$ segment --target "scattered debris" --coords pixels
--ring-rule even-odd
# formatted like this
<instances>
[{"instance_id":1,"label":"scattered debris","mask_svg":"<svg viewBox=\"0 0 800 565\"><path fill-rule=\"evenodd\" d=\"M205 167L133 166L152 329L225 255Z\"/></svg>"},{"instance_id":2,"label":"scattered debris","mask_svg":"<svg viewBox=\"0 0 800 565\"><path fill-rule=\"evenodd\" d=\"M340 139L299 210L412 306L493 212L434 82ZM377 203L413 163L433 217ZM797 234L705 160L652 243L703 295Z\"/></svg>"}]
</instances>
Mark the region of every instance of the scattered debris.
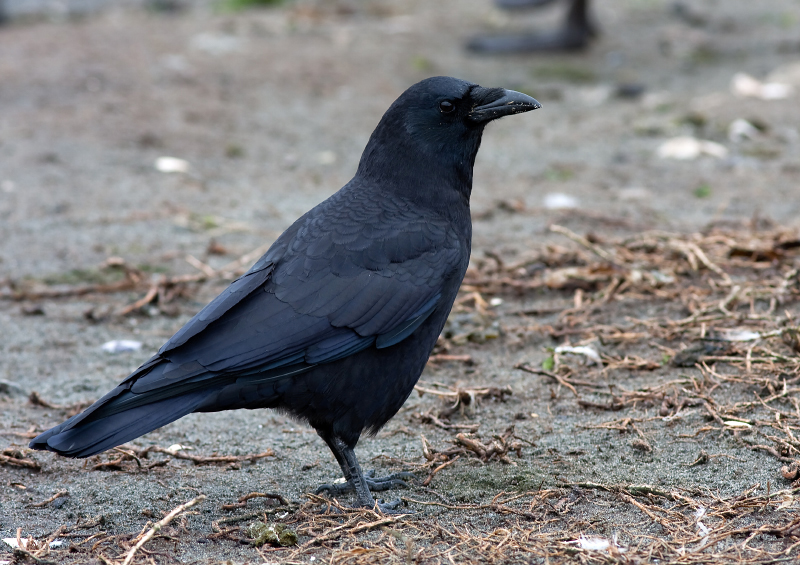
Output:
<instances>
[{"instance_id":1,"label":"scattered debris","mask_svg":"<svg viewBox=\"0 0 800 565\"><path fill-rule=\"evenodd\" d=\"M173 157L163 156L157 158L154 165L155 169L164 173L188 173L190 169L190 165L188 161Z\"/></svg>"},{"instance_id":2,"label":"scattered debris","mask_svg":"<svg viewBox=\"0 0 800 565\"><path fill-rule=\"evenodd\" d=\"M596 537L586 537L582 536L577 540L571 543L575 544L583 550L600 552L621 553L627 550L618 545L616 536L612 540Z\"/></svg>"},{"instance_id":3,"label":"scattered debris","mask_svg":"<svg viewBox=\"0 0 800 565\"><path fill-rule=\"evenodd\" d=\"M421 397L425 394L431 394L454 402L438 412L438 418L448 418L457 412L463 414L477 404L478 399L485 398L493 398L501 402L505 400L506 396L510 396L514 393L510 387L502 387L468 388L464 389L448 387L434 383L429 384L423 382L421 386L420 384L415 385L414 389ZM426 414L423 418L428 418L428 421L437 420ZM435 389L429 387L431 386L438 387Z\"/></svg>"},{"instance_id":4,"label":"scattered debris","mask_svg":"<svg viewBox=\"0 0 800 565\"><path fill-rule=\"evenodd\" d=\"M17 538L3 538L2 541L12 548L19 548L26 549L28 544L28 540L24 538L19 539Z\"/></svg>"},{"instance_id":5,"label":"scattered debris","mask_svg":"<svg viewBox=\"0 0 800 565\"><path fill-rule=\"evenodd\" d=\"M511 450L516 453L518 457L521 457L522 443L518 441L513 441L515 430L513 424L501 435L493 435L494 440L488 445L483 444L477 437L470 437L466 434L461 433L456 436L457 445L462 445L477 456L482 462L488 462L494 458L506 464L513 465L517 465L507 456Z\"/></svg>"},{"instance_id":6,"label":"scattered debris","mask_svg":"<svg viewBox=\"0 0 800 565\"><path fill-rule=\"evenodd\" d=\"M197 497L177 507L170 512L161 520L155 524L145 533L139 536L135 544L127 554L125 559L122 565L130 565L138 551L149 541L165 527L170 524L175 517L185 512L190 508L204 501L207 497L201 494Z\"/></svg>"},{"instance_id":7,"label":"scattered debris","mask_svg":"<svg viewBox=\"0 0 800 565\"><path fill-rule=\"evenodd\" d=\"M5 466L26 468L35 471L41 471L41 465L33 459L27 457L27 452L30 451L12 447L8 447L0 451L0 466Z\"/></svg>"},{"instance_id":8,"label":"scattered debris","mask_svg":"<svg viewBox=\"0 0 800 565\"><path fill-rule=\"evenodd\" d=\"M603 363L597 351L593 347L587 346L558 346L553 350L555 355L554 357L556 366L559 364L559 355L566 354L572 354L585 357L588 361L602 367Z\"/></svg>"},{"instance_id":9,"label":"scattered debris","mask_svg":"<svg viewBox=\"0 0 800 565\"><path fill-rule=\"evenodd\" d=\"M0 395L12 396L25 396L25 392L23 388L17 383L1 379L0 380Z\"/></svg>"},{"instance_id":10,"label":"scattered debris","mask_svg":"<svg viewBox=\"0 0 800 565\"><path fill-rule=\"evenodd\" d=\"M728 131L728 138L731 142L738 143L747 140L753 140L757 139L762 135L758 128L748 121L741 118L738 118L729 124Z\"/></svg>"},{"instance_id":11,"label":"scattered debris","mask_svg":"<svg viewBox=\"0 0 800 565\"><path fill-rule=\"evenodd\" d=\"M642 452L649 453L653 451L652 445L643 438L637 438L632 440L630 445L634 449Z\"/></svg>"},{"instance_id":12,"label":"scattered debris","mask_svg":"<svg viewBox=\"0 0 800 565\"><path fill-rule=\"evenodd\" d=\"M29 304L31 305L26 305L21 308L21 313L25 316L45 316L46 314L43 308L40 304Z\"/></svg>"},{"instance_id":13,"label":"scattered debris","mask_svg":"<svg viewBox=\"0 0 800 565\"><path fill-rule=\"evenodd\" d=\"M514 452L521 458L522 442L515 436L515 429L512 424L502 435L493 435L493 440L486 446L476 434L458 433L453 441L455 447L440 451L433 447L424 435L420 436L422 444L422 454L428 463L422 466L429 468L429 476L422 481L421 485L426 488L438 473L452 465L462 457L471 455L484 463L496 459L505 464L516 465L509 457L509 452Z\"/></svg>"},{"instance_id":14,"label":"scattered debris","mask_svg":"<svg viewBox=\"0 0 800 565\"><path fill-rule=\"evenodd\" d=\"M41 502L28 505L29 507L36 508L41 508L47 506L51 503L63 497L69 497L69 492L65 490L57 493L45 500Z\"/></svg>"},{"instance_id":15,"label":"scattered debris","mask_svg":"<svg viewBox=\"0 0 800 565\"><path fill-rule=\"evenodd\" d=\"M800 479L800 461L794 461L789 465L781 467L781 473L783 477L787 480L794 481Z\"/></svg>"},{"instance_id":16,"label":"scattered debris","mask_svg":"<svg viewBox=\"0 0 800 565\"><path fill-rule=\"evenodd\" d=\"M692 160L704 155L722 159L726 158L728 154L728 149L722 145L718 143L706 140L702 140L687 136L679 136L671 139L665 142L658 148L657 153L658 157L665 159L688 160Z\"/></svg>"},{"instance_id":17,"label":"scattered debris","mask_svg":"<svg viewBox=\"0 0 800 565\"><path fill-rule=\"evenodd\" d=\"M544 196L543 204L546 209L574 209L579 207L579 201L576 197L562 193L549 193Z\"/></svg>"},{"instance_id":18,"label":"scattered debris","mask_svg":"<svg viewBox=\"0 0 800 565\"><path fill-rule=\"evenodd\" d=\"M266 544L285 547L296 546L298 542L298 537L296 532L288 527L284 524L278 523L267 524L261 521L257 521L250 524L246 529L246 534L252 541L252 546L259 547Z\"/></svg>"},{"instance_id":19,"label":"scattered debris","mask_svg":"<svg viewBox=\"0 0 800 565\"><path fill-rule=\"evenodd\" d=\"M85 401L67 405L62 405L49 402L42 398L37 391L32 391L28 398L29 402L34 406L39 406L45 408L62 411L66 413L70 417L82 411L93 403L90 401Z\"/></svg>"},{"instance_id":20,"label":"scattered debris","mask_svg":"<svg viewBox=\"0 0 800 565\"><path fill-rule=\"evenodd\" d=\"M731 90L734 95L744 98L755 98L766 101L771 100L779 100L788 98L793 95L794 90L792 86L788 84L777 82L763 82L745 73L736 73L732 79L731 84Z\"/></svg>"},{"instance_id":21,"label":"scattered debris","mask_svg":"<svg viewBox=\"0 0 800 565\"><path fill-rule=\"evenodd\" d=\"M113 340L104 343L101 347L103 351L113 354L125 352L132 352L140 350L142 346L142 342L131 340Z\"/></svg>"},{"instance_id":22,"label":"scattered debris","mask_svg":"<svg viewBox=\"0 0 800 565\"><path fill-rule=\"evenodd\" d=\"M429 357L428 361L429 363L452 362L458 362L463 363L469 365L474 365L475 363L474 359L469 355L460 355L438 354L434 354Z\"/></svg>"},{"instance_id":23,"label":"scattered debris","mask_svg":"<svg viewBox=\"0 0 800 565\"><path fill-rule=\"evenodd\" d=\"M153 452L167 455L171 458L190 461L196 465L226 465L237 466L243 463L253 462L268 457L272 457L276 454L271 450L262 453L238 456L220 456L215 454L210 456L191 455L182 452L189 448L176 444L167 448L152 446L142 449L137 449L130 446L121 446L114 448L105 455L109 459L102 461L100 454L92 459L96 463L89 469L106 471L127 470L123 463L135 461L136 465L133 469L145 471L166 465L168 460L162 459L144 465L143 460L147 460Z\"/></svg>"},{"instance_id":24,"label":"scattered debris","mask_svg":"<svg viewBox=\"0 0 800 565\"><path fill-rule=\"evenodd\" d=\"M769 336L762 335L762 333L742 328L722 328L716 331L713 338L721 341L734 342L746 342L759 340ZM780 335L780 330L779 332L774 335Z\"/></svg>"},{"instance_id":25,"label":"scattered debris","mask_svg":"<svg viewBox=\"0 0 800 565\"><path fill-rule=\"evenodd\" d=\"M227 511L246 507L247 501L256 498L265 498L277 501L279 505L290 506L290 502L283 496L277 493L267 493L253 492L239 498L237 503L233 504L227 504L222 506L222 509Z\"/></svg>"}]
</instances>

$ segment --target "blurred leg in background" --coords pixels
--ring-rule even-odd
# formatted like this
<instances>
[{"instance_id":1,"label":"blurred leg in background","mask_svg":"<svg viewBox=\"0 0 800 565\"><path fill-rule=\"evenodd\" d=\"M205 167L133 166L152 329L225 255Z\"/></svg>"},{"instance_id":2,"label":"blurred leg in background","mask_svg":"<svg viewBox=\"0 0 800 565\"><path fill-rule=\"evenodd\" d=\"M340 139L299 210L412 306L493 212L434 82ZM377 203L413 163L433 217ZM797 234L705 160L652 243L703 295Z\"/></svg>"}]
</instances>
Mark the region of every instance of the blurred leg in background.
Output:
<instances>
[{"instance_id":1,"label":"blurred leg in background","mask_svg":"<svg viewBox=\"0 0 800 565\"><path fill-rule=\"evenodd\" d=\"M477 36L468 41L467 48L475 53L495 54L512 53L577 51L587 48L591 39L597 35L597 31L588 13L590 0L569 0L569 6L564 23L560 29L547 33L537 33L531 32L512 34ZM512 11L542 7L557 2L557 0L495 0L495 4L502 9Z\"/></svg>"}]
</instances>

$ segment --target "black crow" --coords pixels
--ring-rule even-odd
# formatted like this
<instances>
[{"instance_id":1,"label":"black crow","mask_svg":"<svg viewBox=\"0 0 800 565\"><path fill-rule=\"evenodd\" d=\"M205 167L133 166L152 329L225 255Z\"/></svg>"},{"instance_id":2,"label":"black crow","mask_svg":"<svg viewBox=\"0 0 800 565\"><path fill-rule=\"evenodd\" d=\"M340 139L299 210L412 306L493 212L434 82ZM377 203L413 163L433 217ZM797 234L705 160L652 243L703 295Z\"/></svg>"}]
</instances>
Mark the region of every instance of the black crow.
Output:
<instances>
[{"instance_id":1,"label":"black crow","mask_svg":"<svg viewBox=\"0 0 800 565\"><path fill-rule=\"evenodd\" d=\"M541 107L531 96L499 88L486 88L450 77L433 77L411 86L391 105L372 134L353 180L291 225L256 264L181 328L154 356L88 409L31 440L30 447L72 457L88 457L124 443L193 412L208 412L244 408L277 408L309 423L332 450L359 505L372 508L376 504L370 492L396 485L396 478L377 479L362 473L353 450L363 431L374 435L399 409L413 389L442 330L466 271L471 249L470 197L474 162L486 124L495 119Z\"/></svg>"}]
</instances>

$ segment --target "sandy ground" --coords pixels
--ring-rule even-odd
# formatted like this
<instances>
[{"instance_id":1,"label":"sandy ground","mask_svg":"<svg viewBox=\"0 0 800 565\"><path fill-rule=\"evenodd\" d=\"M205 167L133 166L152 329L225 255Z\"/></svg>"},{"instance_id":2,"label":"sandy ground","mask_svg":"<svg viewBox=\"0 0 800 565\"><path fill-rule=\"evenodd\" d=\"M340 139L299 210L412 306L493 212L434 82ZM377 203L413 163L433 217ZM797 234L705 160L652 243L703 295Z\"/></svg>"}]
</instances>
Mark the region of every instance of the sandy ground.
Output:
<instances>
[{"instance_id":1,"label":"sandy ground","mask_svg":"<svg viewBox=\"0 0 800 565\"><path fill-rule=\"evenodd\" d=\"M571 56L470 57L461 46L473 32L555 25L557 13L507 17L485 0L290 2L277 8L231 13L201 2L174 13L132 2L81 4L79 14L25 13L21 2L6 2L17 19L0 29L0 292L0 447L25 446L26 435L62 421L68 410L31 405L27 397L33 390L50 403L65 406L96 399L142 362L224 285L224 280L191 287L190 294L163 307L123 316L113 314L142 296L138 291L21 301L8 299L14 289L104 282L103 262L116 256L150 276L196 274L188 254L217 268L274 239L292 220L350 180L368 136L385 109L407 86L427 76L443 74L529 92L544 104L539 111L488 128L476 165L473 196L475 272L495 253L509 264L537 254L550 242L569 248L572 242L547 230L552 222L598 238L627 237L652 229L688 234L711 226L755 227L772 221L792 231L800 225L800 79L795 69L795 97L767 101L733 96L730 81L740 71L762 79L777 68L800 61L800 10L793 0L707 2L681 17L667 1L609 0L596 7L603 35L589 52ZM520 361L538 367L570 333L516 329L484 342L452 343L447 354L471 356L473 363L431 363L422 380L457 387L511 387L505 401L485 400L455 423L479 426L479 435L490 440L513 423L524 445L515 466L464 457L435 476L428 490L416 484L405 494L417 500L486 504L498 493L560 488L573 541L583 534L656 537L664 526L606 491L564 487L571 484L650 485L729 498L755 485L763 491L789 488L774 456L742 447L733 435L711 434L684 440L706 421L700 407L670 427L658 421L658 405L627 406L621 414L581 408L565 388L514 368ZM160 562L260 562L259 553L229 537L211 538L212 522L230 514L219 509L251 491L273 491L294 502L337 474L334 459L313 432L274 412L240 411L189 416L134 442L134 447L185 445L199 455L244 455L274 450L276 456L232 466L198 466L177 459L153 470L92 471L82 462L33 453L41 472L0 465L0 534L41 537L76 521L103 514L103 531L131 539L149 522L201 492L209 498L170 540L153 542ZM458 431L425 424L416 415L441 407L435 395L415 395L375 439L364 439L357 450L364 466L386 472L424 463L420 434L443 451ZM504 302L493 310L495 328L521 327L516 311L538 307L525 327L564 327L560 311L576 304L571 290L541 290L523 295L497 292ZM411 504L417 522L487 533L522 519L533 529L563 527L493 511L469 511ZM594 376L628 390L652 388L677 379L700 379L700 369L665 366L653 371L617 370ZM623 323L627 316L678 319L688 315L681 301L633 302L618 299L599 314L605 324ZM683 161L659 158L656 151L667 139L684 135L720 143L728 154ZM633 448L631 434L587 427L624 417L639 418L650 450ZM339 560L352 545L321 544L292 559ZM752 140L729 140L729 124L740 117L760 128ZM153 165L160 155L187 160L189 173L159 173ZM110 355L99 348L110 339L139 340L143 350ZM97 553L56 550L46 558L60 562L97 562ZM663 353L640 343L614 351L660 360ZM555 210L544 206L552 194L572 196L575 208ZM645 92L634 100L616 95L620 85L641 85ZM65 489L70 495L38 509L29 506ZM701 451L729 454L691 468ZM453 318L452 334L473 315L468 310ZM689 342L681 336L661 343L677 351ZM418 562L449 562L443 557L419 555ZM790 315L799 309L790 301L782 306ZM779 543L765 536L750 545ZM11 550L0 545L0 561Z\"/></svg>"}]
</instances>

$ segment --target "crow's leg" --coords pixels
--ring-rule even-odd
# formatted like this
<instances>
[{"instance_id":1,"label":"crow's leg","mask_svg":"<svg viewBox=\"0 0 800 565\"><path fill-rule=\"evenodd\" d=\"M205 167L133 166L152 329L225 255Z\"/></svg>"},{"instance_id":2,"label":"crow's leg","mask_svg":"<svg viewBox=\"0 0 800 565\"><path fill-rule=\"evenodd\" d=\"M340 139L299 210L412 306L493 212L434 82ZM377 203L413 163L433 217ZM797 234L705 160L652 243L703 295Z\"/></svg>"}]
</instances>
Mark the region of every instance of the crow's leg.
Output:
<instances>
[{"instance_id":1,"label":"crow's leg","mask_svg":"<svg viewBox=\"0 0 800 565\"><path fill-rule=\"evenodd\" d=\"M556 2L558 0L495 0L495 5L499 8L506 10L516 10L534 8L542 7Z\"/></svg>"},{"instance_id":2,"label":"crow's leg","mask_svg":"<svg viewBox=\"0 0 800 565\"><path fill-rule=\"evenodd\" d=\"M324 484L317 488L316 493L327 491L332 494L341 494L354 491L357 498L357 505L361 507L374 508L376 504L370 490L380 491L407 485L402 479L414 477L411 473L399 473L380 478L374 478L374 471L365 475L362 471L358 462L353 448L337 437L323 437L341 466L346 483ZM381 511L390 513L401 504L399 500L388 503L378 502L377 505Z\"/></svg>"},{"instance_id":3,"label":"crow's leg","mask_svg":"<svg viewBox=\"0 0 800 565\"><path fill-rule=\"evenodd\" d=\"M510 53L574 51L585 49L597 32L588 15L588 0L572 0L568 11L566 20L562 28L554 32L541 34L530 33L478 36L471 39L467 44L468 49L477 53L495 54ZM549 2L537 0L531 0L530 5L542 5ZM521 7L525 0L515 2L507 1L515 7Z\"/></svg>"}]
</instances>

